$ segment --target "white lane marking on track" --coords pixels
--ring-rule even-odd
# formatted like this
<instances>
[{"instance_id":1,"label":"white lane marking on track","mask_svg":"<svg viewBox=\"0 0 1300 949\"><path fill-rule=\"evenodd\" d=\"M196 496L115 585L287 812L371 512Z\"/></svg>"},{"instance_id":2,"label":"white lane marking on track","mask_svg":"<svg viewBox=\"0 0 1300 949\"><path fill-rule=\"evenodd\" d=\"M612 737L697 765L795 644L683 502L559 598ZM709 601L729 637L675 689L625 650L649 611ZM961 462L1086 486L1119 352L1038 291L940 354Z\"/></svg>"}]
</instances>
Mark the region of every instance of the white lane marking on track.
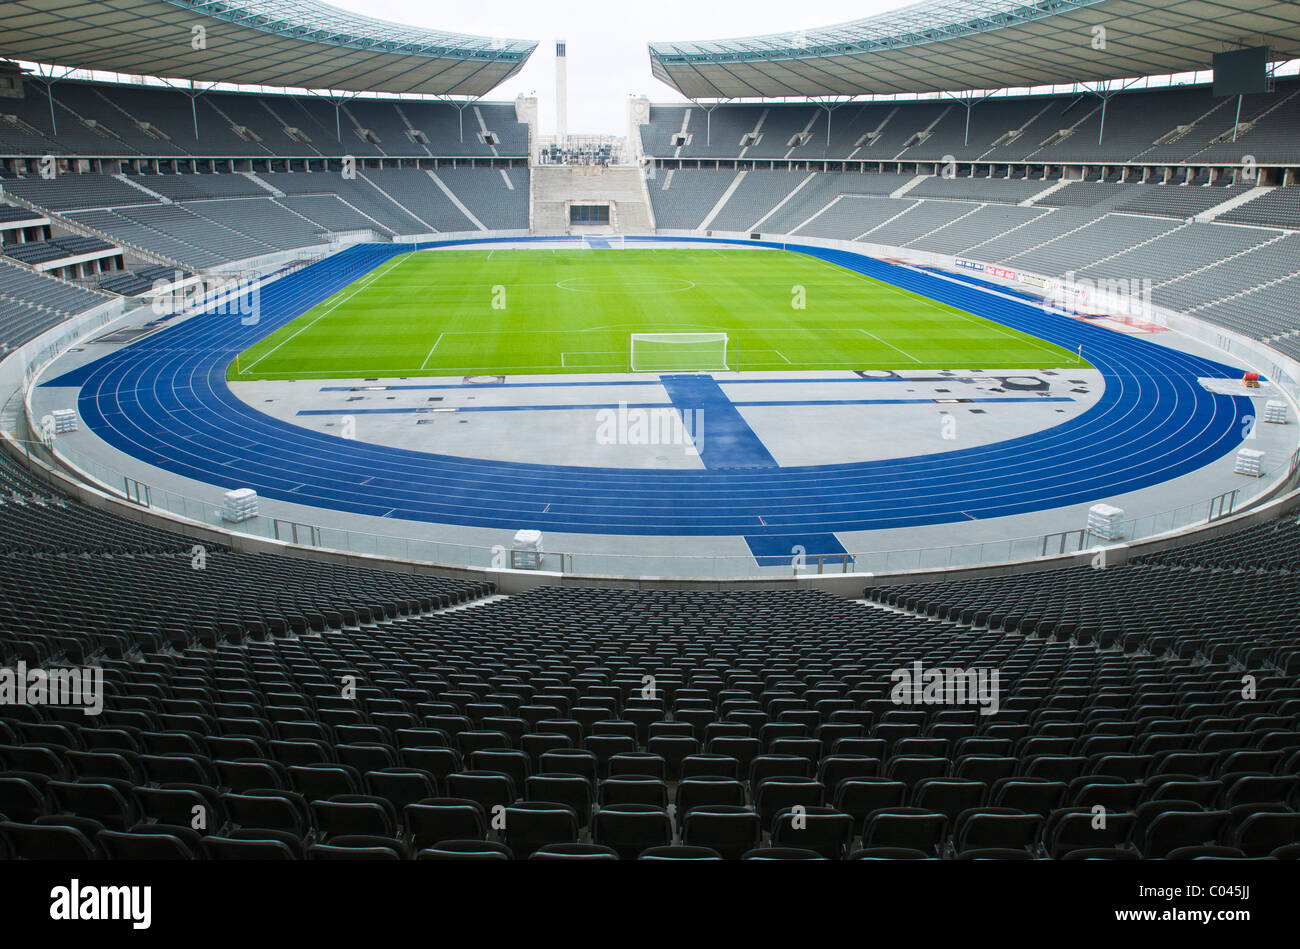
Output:
<instances>
[{"instance_id":1,"label":"white lane marking on track","mask_svg":"<svg viewBox=\"0 0 1300 949\"><path fill-rule=\"evenodd\" d=\"M1123 411L1109 413L1097 435L1123 444L1136 433L1148 431L1156 408L1144 398L1145 379L1156 374L1140 371L1144 354L1138 353L1115 379L1118 384L1114 405ZM1155 459L1160 466L1152 469L1149 457L1141 466L1120 467L1112 460L1107 470L1113 488L1128 475L1167 471L1183 458L1181 450L1199 434L1209 430L1222 407L1217 399L1209 419L1204 419L1200 430L1189 430L1195 416L1180 410L1182 396L1199 397L1185 385L1171 393L1173 406L1164 406L1166 416L1182 417L1184 423L1157 443L1165 450ZM150 412L127 414L121 398L128 397L138 410L139 393L147 388L113 384L114 379L102 379L90 395L108 416L103 421L128 444L147 450L157 451L157 436L140 428L137 419L154 419ZM219 380L213 379L206 366L187 362L185 350L159 351L132 366L133 374L157 368L149 387L156 392L170 383L173 391L188 390L198 394L202 389L214 396ZM188 412L180 413L155 405L162 410L161 427L179 438L169 446L173 455L197 465L213 460L212 446L206 445L201 455L189 447L204 443L203 433L193 429ZM1088 462L1095 457L1096 439L1068 443L1069 452L1061 452L1059 445L1043 445L1039 457L1048 463L1040 472L1067 471L1074 480L1096 470ZM325 458L316 445L308 448L274 434L267 444L277 449L289 451L289 460L308 469L328 463L330 474L339 475L338 466L346 467L351 459L344 456ZM235 420L252 424L241 430L255 436L265 434L266 416L249 406L235 408ZM994 497L1017 497L1024 486L1019 482L1005 494ZM226 453L231 462L245 463L247 459ZM214 327L207 333L220 339L224 331ZM1180 363L1191 357L1176 355L1174 361ZM828 480L826 473L818 473L819 480ZM954 474L945 470L945 480ZM1166 371L1158 374L1168 380ZM144 440L132 437L137 432Z\"/></svg>"},{"instance_id":2,"label":"white lane marking on track","mask_svg":"<svg viewBox=\"0 0 1300 949\"><path fill-rule=\"evenodd\" d=\"M250 420L256 421L260 414L254 410L247 410L247 409L240 413L240 414L248 416ZM281 439L277 439L272 443L279 448L290 448L291 452L293 450L293 446ZM1128 422L1133 413L1132 411L1127 411L1115 421L1122 423ZM1140 373L1134 373L1131 380L1135 382L1140 386L1142 385L1142 381L1146 374ZM309 462L313 460L320 461L319 453L315 455L307 455L301 457L304 462ZM210 391L212 380L207 378L205 374L201 379L207 386ZM160 355L165 355L172 358L168 361L174 362L176 358L179 354L174 353L158 354ZM1139 403L1130 405L1130 409L1137 409L1141 403L1141 399L1139 397L1138 402ZM140 444L129 436L126 436L126 440L136 444ZM1088 448L1089 455L1091 455L1095 446L1090 444ZM174 419L179 420L168 411L167 416L170 419ZM120 393L109 391L116 402L116 396ZM122 415L125 420L129 422L130 420L125 417L121 411L116 414ZM1178 447L1182 447L1182 439L1178 439ZM97 392L96 395L97 401L102 393L102 389L101 392ZM1116 473L1121 473L1126 471L1126 469L1119 469ZM1059 455L1054 456L1054 460L1060 461ZM1074 469L1075 474L1079 474L1079 469ZM176 376L172 376L173 383L175 382ZM1150 412L1150 405L1147 409L1148 416ZM1120 404L1123 404L1125 400L1120 399ZM110 427L116 428L110 421ZM1175 400L1176 402L1179 396L1175 395ZM193 367L188 367L191 369L191 373L193 373ZM1123 388L1122 379L1121 381L1121 389ZM194 378L192 374L190 378ZM337 474L337 470L333 473ZM1178 414L1177 412L1172 414ZM1146 416L1143 417L1145 420Z\"/></svg>"}]
</instances>

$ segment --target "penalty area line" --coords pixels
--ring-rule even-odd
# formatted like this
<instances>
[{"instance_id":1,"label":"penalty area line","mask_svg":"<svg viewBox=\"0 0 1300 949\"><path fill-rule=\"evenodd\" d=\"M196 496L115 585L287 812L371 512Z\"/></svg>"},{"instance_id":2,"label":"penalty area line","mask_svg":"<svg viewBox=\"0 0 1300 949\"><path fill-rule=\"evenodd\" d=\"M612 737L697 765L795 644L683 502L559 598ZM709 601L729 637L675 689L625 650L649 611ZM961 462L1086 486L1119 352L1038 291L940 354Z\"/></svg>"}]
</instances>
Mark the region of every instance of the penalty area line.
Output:
<instances>
[{"instance_id":1,"label":"penalty area line","mask_svg":"<svg viewBox=\"0 0 1300 949\"><path fill-rule=\"evenodd\" d=\"M561 351L561 368L568 368L566 358L569 354L575 356L586 355L615 356L621 357L625 354L619 351ZM588 367L577 367L580 368L599 368L599 365Z\"/></svg>"},{"instance_id":2,"label":"penalty area line","mask_svg":"<svg viewBox=\"0 0 1300 949\"><path fill-rule=\"evenodd\" d=\"M913 355L886 341L864 329L859 328L859 332L863 333L871 338L919 364L923 363Z\"/></svg>"},{"instance_id":3,"label":"penalty area line","mask_svg":"<svg viewBox=\"0 0 1300 949\"><path fill-rule=\"evenodd\" d=\"M433 354L445 334L441 332L435 341L435 342L429 351L421 365L422 370L426 368L429 360Z\"/></svg>"},{"instance_id":4,"label":"penalty area line","mask_svg":"<svg viewBox=\"0 0 1300 949\"><path fill-rule=\"evenodd\" d=\"M380 271L375 271L360 280L350 294L334 303L312 320L262 355L240 371L239 375L247 374L256 365L271 355L303 332L309 329L344 303L351 299L381 276L386 275L398 265L409 258L409 254L398 256L389 266Z\"/></svg>"}]
</instances>

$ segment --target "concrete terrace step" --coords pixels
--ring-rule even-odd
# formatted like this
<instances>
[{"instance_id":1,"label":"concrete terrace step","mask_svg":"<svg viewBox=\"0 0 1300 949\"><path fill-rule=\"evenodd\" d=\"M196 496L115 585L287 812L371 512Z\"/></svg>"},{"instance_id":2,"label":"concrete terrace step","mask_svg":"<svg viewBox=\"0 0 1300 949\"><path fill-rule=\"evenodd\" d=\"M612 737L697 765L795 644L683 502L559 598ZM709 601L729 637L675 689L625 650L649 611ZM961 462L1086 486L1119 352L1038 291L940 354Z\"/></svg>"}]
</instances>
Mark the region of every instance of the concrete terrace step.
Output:
<instances>
[{"instance_id":1,"label":"concrete terrace step","mask_svg":"<svg viewBox=\"0 0 1300 949\"><path fill-rule=\"evenodd\" d=\"M537 165L532 168L533 231L537 234L568 234L568 205L574 201L609 202L612 207L611 222L616 233L647 233L653 228L640 169L634 166L625 166L604 168L588 166L555 166Z\"/></svg>"}]
</instances>

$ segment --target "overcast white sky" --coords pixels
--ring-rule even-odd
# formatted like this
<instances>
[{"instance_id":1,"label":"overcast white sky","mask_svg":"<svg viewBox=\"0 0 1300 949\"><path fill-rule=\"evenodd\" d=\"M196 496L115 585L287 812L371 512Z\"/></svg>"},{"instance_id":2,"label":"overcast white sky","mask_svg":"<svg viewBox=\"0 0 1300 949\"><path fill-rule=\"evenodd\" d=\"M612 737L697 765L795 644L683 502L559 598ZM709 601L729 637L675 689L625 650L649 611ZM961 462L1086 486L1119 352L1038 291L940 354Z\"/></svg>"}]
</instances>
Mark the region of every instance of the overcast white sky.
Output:
<instances>
[{"instance_id":1,"label":"overcast white sky","mask_svg":"<svg viewBox=\"0 0 1300 949\"><path fill-rule=\"evenodd\" d=\"M567 40L570 134L625 134L627 97L641 93L658 102L681 100L674 90L652 78L646 45L655 41L713 39L816 28L908 6L915 0L806 0L800 4L782 0L649 0L643 3L626 0L483 0L479 3L436 4L423 0L326 0L334 5L370 16L423 27L490 36L535 40L541 44L522 71L490 94L492 99L512 99L519 93L538 95L542 134L555 132L554 41Z\"/></svg>"}]
</instances>

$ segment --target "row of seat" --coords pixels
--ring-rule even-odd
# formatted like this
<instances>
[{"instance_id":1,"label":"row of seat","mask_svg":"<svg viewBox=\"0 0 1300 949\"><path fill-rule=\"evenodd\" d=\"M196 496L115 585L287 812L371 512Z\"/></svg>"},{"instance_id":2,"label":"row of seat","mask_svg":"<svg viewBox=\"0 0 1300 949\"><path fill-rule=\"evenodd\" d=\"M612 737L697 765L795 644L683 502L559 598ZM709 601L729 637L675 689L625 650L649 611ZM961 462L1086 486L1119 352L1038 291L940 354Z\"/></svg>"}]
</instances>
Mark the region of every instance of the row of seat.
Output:
<instances>
[{"instance_id":1,"label":"row of seat","mask_svg":"<svg viewBox=\"0 0 1300 949\"><path fill-rule=\"evenodd\" d=\"M258 859L304 858L317 845L363 850L358 856L384 857L377 849L405 859L450 840L500 842L521 858L553 844L595 843L611 848L623 859L635 858L648 848L678 845L707 847L728 859L737 859L763 845L811 850L827 859L843 859L858 849L901 847L935 857L959 858L992 850L1060 860L1079 850L1122 849L1151 858L1167 858L1185 848L1208 846L1230 847L1248 857L1266 857L1280 850L1275 840L1300 834L1300 812L1278 805L1246 804L1227 809L1208 809L1191 800L1152 800L1133 809L1110 812L1099 806L1058 808L1042 814L1001 806L977 806L950 813L928 807L899 805L874 808L860 818L835 806L787 803L771 813L736 803L697 803L682 812L659 803L627 801L602 804L588 811L556 800L522 800L489 808L468 797L427 798L404 805L400 813L387 799L364 795L341 795L311 802L292 792L257 790L208 796L195 789L173 787L139 792L141 811L170 819L134 820L113 826L82 815L36 815L23 822L3 818L0 834L14 857L91 860L106 855L143 859L242 856ZM75 805L84 787L51 787L61 803Z\"/></svg>"},{"instance_id":2,"label":"row of seat","mask_svg":"<svg viewBox=\"0 0 1300 949\"><path fill-rule=\"evenodd\" d=\"M944 858L991 852L1060 859L1081 850L1162 858L1189 846L1258 859L1299 842L1300 698L1293 627L1300 594L1272 575L1159 564L881 587L859 603L812 591L654 591L561 587L490 599L491 586L213 549L197 571L184 541L51 496L38 504L21 470L6 475L29 502L0 508L0 541L11 551L0 574L0 651L6 661L95 666L104 674L103 713L35 704L0 708L0 809L13 855L31 857L33 836L65 839L65 851L117 856L136 843L196 856L414 857L424 851L517 857L554 849L633 859L652 847L702 848L734 859L759 847L839 858L884 848ZM895 691L896 672L921 667L987 674L988 702L920 701Z\"/></svg>"}]
</instances>

